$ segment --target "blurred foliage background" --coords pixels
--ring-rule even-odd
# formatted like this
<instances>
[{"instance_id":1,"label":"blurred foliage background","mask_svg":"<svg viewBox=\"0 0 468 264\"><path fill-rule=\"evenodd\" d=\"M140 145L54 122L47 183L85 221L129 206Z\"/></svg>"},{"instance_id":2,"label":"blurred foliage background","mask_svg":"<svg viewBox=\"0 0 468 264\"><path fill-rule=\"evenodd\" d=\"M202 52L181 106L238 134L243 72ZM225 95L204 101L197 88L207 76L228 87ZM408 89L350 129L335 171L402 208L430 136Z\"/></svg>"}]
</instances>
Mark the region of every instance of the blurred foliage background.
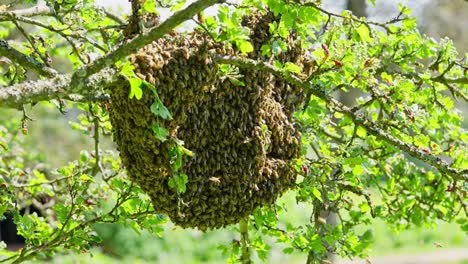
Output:
<instances>
[{"instance_id":1,"label":"blurred foliage background","mask_svg":"<svg viewBox=\"0 0 468 264\"><path fill-rule=\"evenodd\" d=\"M115 224L95 225L95 229L103 239L101 247L93 249L94 258L86 254L81 254L62 256L47 261L47 263L220 263L226 259L219 244L236 243L237 235L234 231L213 231L204 233L194 230L186 230L168 226L160 238L144 232L138 235L134 230ZM24 143L24 147L28 153L41 163L45 171L65 164L69 161L77 159L81 149L93 150L93 140L86 132L86 128L80 128L73 124L77 119L80 111L69 104L66 114L60 113L52 103L39 103L26 111L33 121L28 122L28 135L20 132L21 112L16 110L0 109L0 124L15 121L9 125L18 127L18 135ZM443 252L452 248L468 248L468 239L456 224L441 223L431 228L425 227L397 233L387 228L381 220L373 222L374 242L371 255L375 257L387 255L406 254L415 254L437 250ZM447 36L453 40L460 53L468 51L468 2L461 0L440 0L436 1L406 1L418 17L418 21L421 31L437 39ZM339 10L347 7L353 9L353 12L377 20L384 20L396 12L397 3L393 1L376 1L376 6L372 7L363 0L349 0L338 3L334 1L324 1L324 5ZM284 203L288 209L287 219L282 220L286 222L307 222L309 217L302 213L305 209L297 206L292 193L288 193L279 201ZM276 254L282 250L281 245L275 245L269 258L271 263L302 263L305 256ZM109 137L102 139L103 149L115 148ZM117 2L128 5L127 1L104 1L102 4L111 4L115 6ZM60 54L56 54L53 61L60 64ZM70 65L64 65L63 71L70 69ZM457 263L468 263L468 260L461 260ZM468 126L468 120L464 119L465 128Z\"/></svg>"}]
</instances>

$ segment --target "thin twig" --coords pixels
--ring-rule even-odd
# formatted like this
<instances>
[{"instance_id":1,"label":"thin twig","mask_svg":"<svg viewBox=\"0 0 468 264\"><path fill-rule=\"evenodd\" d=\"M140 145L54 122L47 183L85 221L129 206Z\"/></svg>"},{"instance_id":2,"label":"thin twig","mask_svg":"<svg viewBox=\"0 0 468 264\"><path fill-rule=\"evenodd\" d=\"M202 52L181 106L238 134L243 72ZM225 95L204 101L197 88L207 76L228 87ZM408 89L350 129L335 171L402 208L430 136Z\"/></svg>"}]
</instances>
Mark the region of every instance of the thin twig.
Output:
<instances>
[{"instance_id":1,"label":"thin twig","mask_svg":"<svg viewBox=\"0 0 468 264\"><path fill-rule=\"evenodd\" d=\"M251 262L251 252L249 236L248 231L248 219L242 219L239 223L240 232L241 240L240 238L241 246L241 263L244 264L250 264Z\"/></svg>"},{"instance_id":2,"label":"thin twig","mask_svg":"<svg viewBox=\"0 0 468 264\"><path fill-rule=\"evenodd\" d=\"M94 131L93 135L95 152L95 164L93 170L93 174L95 174L99 171L101 170L102 172L100 164L101 160L99 149L100 136L99 134L100 122L99 118L96 113L94 113L93 109L93 105L94 104L90 103L88 105L88 109L92 117L92 121L94 125Z\"/></svg>"}]
</instances>

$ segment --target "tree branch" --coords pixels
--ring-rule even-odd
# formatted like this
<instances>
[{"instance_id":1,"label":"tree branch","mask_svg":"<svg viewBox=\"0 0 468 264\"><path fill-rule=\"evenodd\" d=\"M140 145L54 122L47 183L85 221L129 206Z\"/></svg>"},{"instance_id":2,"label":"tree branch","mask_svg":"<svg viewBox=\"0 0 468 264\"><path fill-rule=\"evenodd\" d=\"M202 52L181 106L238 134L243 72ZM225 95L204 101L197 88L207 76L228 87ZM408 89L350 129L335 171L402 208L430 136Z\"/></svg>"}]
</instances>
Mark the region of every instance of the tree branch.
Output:
<instances>
[{"instance_id":1,"label":"tree branch","mask_svg":"<svg viewBox=\"0 0 468 264\"><path fill-rule=\"evenodd\" d=\"M411 155L411 156L424 162L439 170L443 174L449 175L455 180L468 180L468 169L455 169L448 164L439 157L426 153L422 150L395 137L382 129L362 114L344 105L329 95L323 88L315 86L308 82L305 82L294 76L284 72L272 65L259 61L249 59L227 56L212 55L214 59L220 63L231 64L241 68L252 69L268 72L273 74L296 86L301 87L305 90L327 102L328 107L349 116L353 120L355 124L361 126L366 129L368 133L383 141L388 143Z\"/></svg>"},{"instance_id":2,"label":"tree branch","mask_svg":"<svg viewBox=\"0 0 468 264\"><path fill-rule=\"evenodd\" d=\"M169 32L178 25L194 16L206 8L217 3L221 3L225 0L200 0L193 3L186 8L176 13L161 24L148 32L137 37L127 43L123 44L115 50L76 71L73 75L59 75L47 80L42 80L34 82L26 82L6 87L0 87L0 102L2 107L18 107L24 104L31 103L59 98L70 98L73 100L81 100L84 96L98 93L99 89L107 86L117 80L116 71L109 69L103 72L99 73L99 71L112 65L119 60L137 51L146 45L163 36Z\"/></svg>"},{"instance_id":3,"label":"tree branch","mask_svg":"<svg viewBox=\"0 0 468 264\"><path fill-rule=\"evenodd\" d=\"M38 5L36 6L24 9L15 10L7 11L0 11L0 21L5 21L10 20L11 17L18 16L26 17L43 16L51 16L55 14L55 11L50 7L43 5Z\"/></svg>"},{"instance_id":4,"label":"tree branch","mask_svg":"<svg viewBox=\"0 0 468 264\"><path fill-rule=\"evenodd\" d=\"M6 40L0 40L0 57L3 56L21 65L31 69L40 75L48 77L53 77L57 75L57 72L53 69L31 57L30 57L11 47Z\"/></svg>"},{"instance_id":5,"label":"tree branch","mask_svg":"<svg viewBox=\"0 0 468 264\"><path fill-rule=\"evenodd\" d=\"M71 74L58 75L55 77L50 79L34 81L30 81L6 87L0 87L0 99L1 107L7 107L16 108L24 104L61 98L70 99L74 101L81 101L88 96L102 93L102 89L106 87L110 84L118 81L118 75L116 75L116 71L112 69L106 69L89 77L81 83L79 88L71 86ZM70 90L74 90L77 94L70 94Z\"/></svg>"}]
</instances>

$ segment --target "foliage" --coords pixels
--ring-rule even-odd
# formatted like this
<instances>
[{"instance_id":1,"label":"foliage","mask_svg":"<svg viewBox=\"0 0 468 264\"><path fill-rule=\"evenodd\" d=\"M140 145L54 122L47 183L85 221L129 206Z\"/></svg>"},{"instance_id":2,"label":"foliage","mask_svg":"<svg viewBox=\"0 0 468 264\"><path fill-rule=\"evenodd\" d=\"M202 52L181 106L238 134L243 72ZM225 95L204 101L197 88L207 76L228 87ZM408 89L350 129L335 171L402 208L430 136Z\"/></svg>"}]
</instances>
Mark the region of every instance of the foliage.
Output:
<instances>
[{"instance_id":1,"label":"foliage","mask_svg":"<svg viewBox=\"0 0 468 264\"><path fill-rule=\"evenodd\" d=\"M284 253L306 252L309 264L326 261L328 252L348 257L365 257L373 239L373 233L368 227L374 218L382 219L395 230L434 225L438 221L457 222L464 232L468 232L466 193L468 188L467 132L462 126L462 115L454 106L454 99L467 102L468 82L468 58L457 53L449 39L435 40L421 35L416 29L416 23L407 8L400 6L400 13L392 20L384 23L368 21L346 12L335 14L323 9L314 1L258 0L220 4L216 16L206 17L199 11L217 1L198 1L173 16L186 21L198 13L197 30L208 32L215 40L235 47L245 55L227 58L210 54L220 64L233 65L220 67L231 81L242 84L242 76L232 75L236 67L269 72L303 89L308 96L303 108L295 114L302 131L302 156L297 162L300 177L294 190L297 202L310 206L310 219L307 223L279 222L280 216L288 214L287 207L279 203L258 209L248 219L248 237L243 229L242 239L221 246L229 262L248 261L249 246L264 261L273 243L284 244ZM0 6L0 35L12 40L15 32L22 36L22 41L0 41L0 85L0 104L22 109L22 118L2 122L0 132L0 216L11 214L19 232L26 240L25 247L16 252L5 251L0 243L0 262L15 262L48 257L64 251L85 252L102 241L93 228L96 224L119 223L138 231L145 230L160 236L167 221L164 216L154 211L150 200L141 189L128 180L115 150L102 150L100 141L112 133L107 110L110 105L102 87L89 91L93 84L85 79L119 60L120 73L132 83L131 97L141 98L145 83L132 73L131 65L122 62L129 53L125 48L145 45L177 25L168 23L144 30L128 43L124 36L125 20L107 10L95 6L93 1L46 1L47 7L14 10L13 6ZM45 170L39 166L41 159L23 150L20 134L28 134L28 118L23 103L16 104L19 90L24 102L53 101L62 112L65 99L74 101L83 114L72 127L90 135L94 141L94 149L81 151L78 159L53 170ZM270 10L280 19L268 26L273 37L261 47L263 59L258 61L249 60L248 55L253 49L247 29L241 25L241 17L255 9ZM54 62L65 58L73 67L69 90L43 94L21 88L26 80L40 87L45 83L51 90L62 75L60 66ZM282 53L288 50L285 39L293 33L297 40L308 53L310 66L281 60ZM185 1L162 1L155 6L149 1L143 1L139 15L156 11L162 4L182 8ZM352 105L346 105L335 95L339 92L359 91L360 95ZM157 118L172 118L157 96L151 109ZM186 174L169 181L181 193L185 190ZM157 124L154 130L159 140L165 140L168 131ZM20 210L33 204L42 214L21 214ZM175 156L191 153L180 145ZM337 223L329 222L331 215L337 215ZM36 1L17 1L32 5Z\"/></svg>"}]
</instances>

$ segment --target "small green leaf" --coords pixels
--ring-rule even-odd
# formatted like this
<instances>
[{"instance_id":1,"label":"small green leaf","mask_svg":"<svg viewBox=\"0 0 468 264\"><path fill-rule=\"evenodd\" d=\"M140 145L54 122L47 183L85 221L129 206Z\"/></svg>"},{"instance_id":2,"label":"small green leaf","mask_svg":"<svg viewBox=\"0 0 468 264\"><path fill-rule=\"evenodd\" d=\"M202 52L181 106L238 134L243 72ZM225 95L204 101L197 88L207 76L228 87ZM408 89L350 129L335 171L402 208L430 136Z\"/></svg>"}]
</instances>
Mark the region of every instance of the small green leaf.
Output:
<instances>
[{"instance_id":1,"label":"small green leaf","mask_svg":"<svg viewBox=\"0 0 468 264\"><path fill-rule=\"evenodd\" d=\"M62 223L65 222L68 216L68 212L69 212L68 208L63 204L61 203L57 203L57 204L53 206L54 212L55 213L57 218L61 224Z\"/></svg>"},{"instance_id":2,"label":"small green leaf","mask_svg":"<svg viewBox=\"0 0 468 264\"><path fill-rule=\"evenodd\" d=\"M354 176L358 176L362 174L363 174L364 170L363 166L361 165L355 165L352 171L352 174L353 172Z\"/></svg>"},{"instance_id":3,"label":"small green leaf","mask_svg":"<svg viewBox=\"0 0 468 264\"><path fill-rule=\"evenodd\" d=\"M363 213L369 212L371 208L370 207L367 203L363 202L359 207L360 207L360 211Z\"/></svg>"},{"instance_id":4,"label":"small green leaf","mask_svg":"<svg viewBox=\"0 0 468 264\"><path fill-rule=\"evenodd\" d=\"M170 113L168 109L164 106L160 100L155 100L151 106L150 109L153 114L167 120L172 120L173 118Z\"/></svg>"},{"instance_id":5,"label":"small green leaf","mask_svg":"<svg viewBox=\"0 0 468 264\"><path fill-rule=\"evenodd\" d=\"M6 151L10 150L9 149L7 145L3 142L0 141L0 147L1 147Z\"/></svg>"},{"instance_id":6,"label":"small green leaf","mask_svg":"<svg viewBox=\"0 0 468 264\"><path fill-rule=\"evenodd\" d=\"M291 21L284 21L284 18L283 21L281 21L279 26L277 32L281 37L285 39L289 36L289 32L288 29L285 24L287 23L292 24L292 18Z\"/></svg>"},{"instance_id":7,"label":"small green leaf","mask_svg":"<svg viewBox=\"0 0 468 264\"><path fill-rule=\"evenodd\" d=\"M370 42L370 33L369 29L366 25L362 24L356 29L356 30L361 40L361 41Z\"/></svg>"},{"instance_id":8,"label":"small green leaf","mask_svg":"<svg viewBox=\"0 0 468 264\"><path fill-rule=\"evenodd\" d=\"M169 132L166 128L158 126L159 125L154 125L152 128L153 131L156 138L163 142L166 141L168 136L169 136Z\"/></svg>"},{"instance_id":9,"label":"small green leaf","mask_svg":"<svg viewBox=\"0 0 468 264\"><path fill-rule=\"evenodd\" d=\"M294 252L294 248L290 247L283 249L283 253L288 254L292 254Z\"/></svg>"},{"instance_id":10,"label":"small green leaf","mask_svg":"<svg viewBox=\"0 0 468 264\"><path fill-rule=\"evenodd\" d=\"M363 138L365 138L367 136L367 132L364 128L359 126L357 129L356 133L358 137Z\"/></svg>"},{"instance_id":11,"label":"small green leaf","mask_svg":"<svg viewBox=\"0 0 468 264\"><path fill-rule=\"evenodd\" d=\"M172 12L180 10L185 4L187 2L184 0L177 0L175 4L172 5L171 10Z\"/></svg>"},{"instance_id":12,"label":"small green leaf","mask_svg":"<svg viewBox=\"0 0 468 264\"><path fill-rule=\"evenodd\" d=\"M156 14L158 13L156 9L156 2L153 0L146 0L143 5L143 7L142 5L143 10L147 11L147 12Z\"/></svg>"},{"instance_id":13,"label":"small green leaf","mask_svg":"<svg viewBox=\"0 0 468 264\"><path fill-rule=\"evenodd\" d=\"M263 46L262 44L261 51L262 55L269 57L271 56L271 46L268 44L264 44Z\"/></svg>"},{"instance_id":14,"label":"small green leaf","mask_svg":"<svg viewBox=\"0 0 468 264\"><path fill-rule=\"evenodd\" d=\"M190 157L191 157L195 154L193 152L186 148L182 146L182 148L184 155L186 155Z\"/></svg>"},{"instance_id":15,"label":"small green leaf","mask_svg":"<svg viewBox=\"0 0 468 264\"><path fill-rule=\"evenodd\" d=\"M171 188L175 188L175 182L174 178L170 178L168 182L168 186Z\"/></svg>"},{"instance_id":16,"label":"small green leaf","mask_svg":"<svg viewBox=\"0 0 468 264\"><path fill-rule=\"evenodd\" d=\"M390 177L388 181L387 188L390 193L394 191L395 187L395 179L392 177Z\"/></svg>"},{"instance_id":17,"label":"small green leaf","mask_svg":"<svg viewBox=\"0 0 468 264\"><path fill-rule=\"evenodd\" d=\"M143 94L142 85L142 81L138 78L134 77L128 79L130 86L130 91L129 98L133 98L134 97L139 100L140 99L141 99Z\"/></svg>"},{"instance_id":18,"label":"small green leaf","mask_svg":"<svg viewBox=\"0 0 468 264\"><path fill-rule=\"evenodd\" d=\"M321 192L317 189L315 187L312 191L313 194L318 200L323 201Z\"/></svg>"},{"instance_id":19,"label":"small green leaf","mask_svg":"<svg viewBox=\"0 0 468 264\"><path fill-rule=\"evenodd\" d=\"M441 205L437 205L437 207L439 210L443 215L447 215L448 211L449 210L445 207Z\"/></svg>"},{"instance_id":20,"label":"small green leaf","mask_svg":"<svg viewBox=\"0 0 468 264\"><path fill-rule=\"evenodd\" d=\"M187 175L182 173L183 174L174 175L174 177L173 178L169 180L169 187L174 188L174 187L176 188L178 193L184 193L186 190L186 185L188 181L188 177ZM173 179L172 183L171 185L171 181Z\"/></svg>"},{"instance_id":21,"label":"small green leaf","mask_svg":"<svg viewBox=\"0 0 468 264\"><path fill-rule=\"evenodd\" d=\"M82 164L86 163L89 159L89 153L86 151L84 150L80 152L80 163Z\"/></svg>"},{"instance_id":22,"label":"small green leaf","mask_svg":"<svg viewBox=\"0 0 468 264\"><path fill-rule=\"evenodd\" d=\"M281 62L277 60L276 59L273 63L274 66L279 69L283 69L283 66Z\"/></svg>"},{"instance_id":23,"label":"small green leaf","mask_svg":"<svg viewBox=\"0 0 468 264\"><path fill-rule=\"evenodd\" d=\"M245 86L245 83L239 80L238 79L231 76L227 76L231 83L237 86Z\"/></svg>"},{"instance_id":24,"label":"small green leaf","mask_svg":"<svg viewBox=\"0 0 468 264\"><path fill-rule=\"evenodd\" d=\"M235 41L236 45L242 53L248 53L253 51L253 46L249 41L241 39Z\"/></svg>"},{"instance_id":25,"label":"small green leaf","mask_svg":"<svg viewBox=\"0 0 468 264\"><path fill-rule=\"evenodd\" d=\"M287 46L286 42L285 42L281 40L277 40L273 42L271 49L276 56L282 52L288 51L287 50Z\"/></svg>"},{"instance_id":26,"label":"small green leaf","mask_svg":"<svg viewBox=\"0 0 468 264\"><path fill-rule=\"evenodd\" d=\"M372 230L368 229L361 237L361 241L372 241L373 239L373 234Z\"/></svg>"},{"instance_id":27,"label":"small green leaf","mask_svg":"<svg viewBox=\"0 0 468 264\"><path fill-rule=\"evenodd\" d=\"M284 70L289 71L287 72L299 73L301 72L301 68L295 64L294 63L286 62L285 67L284 65Z\"/></svg>"},{"instance_id":28,"label":"small green leaf","mask_svg":"<svg viewBox=\"0 0 468 264\"><path fill-rule=\"evenodd\" d=\"M94 179L88 175L84 174L79 177L82 182L94 182Z\"/></svg>"},{"instance_id":29,"label":"small green leaf","mask_svg":"<svg viewBox=\"0 0 468 264\"><path fill-rule=\"evenodd\" d=\"M120 66L121 65L122 69L121 67L120 74L121 74L127 77L131 77L135 76L134 73L134 67L129 61L125 61L125 62L119 64L116 66Z\"/></svg>"}]
</instances>

